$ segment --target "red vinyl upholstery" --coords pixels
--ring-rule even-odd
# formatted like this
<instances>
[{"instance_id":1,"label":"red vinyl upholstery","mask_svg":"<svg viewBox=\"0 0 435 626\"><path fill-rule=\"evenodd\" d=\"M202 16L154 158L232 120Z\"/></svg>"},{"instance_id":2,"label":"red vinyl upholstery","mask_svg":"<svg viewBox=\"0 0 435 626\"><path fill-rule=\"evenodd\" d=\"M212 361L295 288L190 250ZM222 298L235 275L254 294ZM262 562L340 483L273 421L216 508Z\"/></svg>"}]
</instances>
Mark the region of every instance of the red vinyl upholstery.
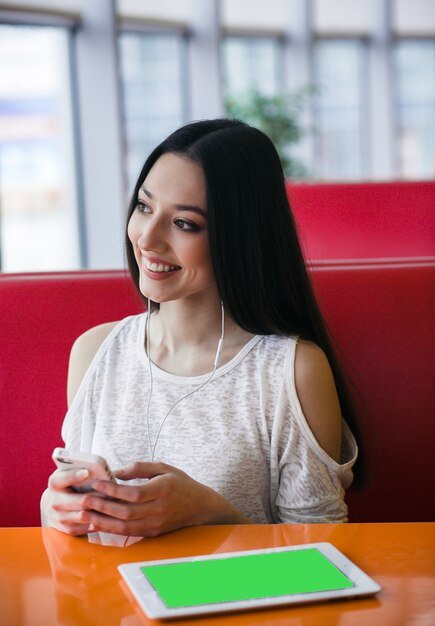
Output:
<instances>
[{"instance_id":1,"label":"red vinyl upholstery","mask_svg":"<svg viewBox=\"0 0 435 626\"><path fill-rule=\"evenodd\" d=\"M50 456L54 447L61 445L60 428L66 409L66 384L69 353L73 342L84 331L100 323L121 318L144 309L140 300L123 271L116 271L0 276L0 413L1 417L0 454L0 526L34 526L40 524L38 501L54 466Z\"/></svg>"},{"instance_id":2,"label":"red vinyl upholstery","mask_svg":"<svg viewBox=\"0 0 435 626\"><path fill-rule=\"evenodd\" d=\"M318 300L337 348L337 353L351 380L364 449L364 485L360 491L350 490L347 497L351 521L435 521L435 451L435 387L434 383L435 363L434 336L435 304L435 260L425 263L355 264L313 268L312 278Z\"/></svg>"},{"instance_id":3,"label":"red vinyl upholstery","mask_svg":"<svg viewBox=\"0 0 435 626\"><path fill-rule=\"evenodd\" d=\"M365 484L362 490L348 492L351 521L422 521L435 519L434 479L435 403L433 329L435 314L435 261L418 263L339 264L312 266L311 273L314 287L342 359L357 389L358 417L365 448ZM27 275L4 275L0 277L0 400L1 422L0 455L0 526L39 525L39 500L53 466L51 459L52 448L61 444L60 431L66 407L66 381L69 350L75 338L93 325L139 312L144 307L123 271Z\"/></svg>"},{"instance_id":4,"label":"red vinyl upholstery","mask_svg":"<svg viewBox=\"0 0 435 626\"><path fill-rule=\"evenodd\" d=\"M356 183L336 184L288 184L287 189L289 200L299 228L299 232L306 259L324 261L350 259L375 259L428 257L435 256L434 216L435 212L435 181L419 182L379 183L360 184Z\"/></svg>"}]
</instances>

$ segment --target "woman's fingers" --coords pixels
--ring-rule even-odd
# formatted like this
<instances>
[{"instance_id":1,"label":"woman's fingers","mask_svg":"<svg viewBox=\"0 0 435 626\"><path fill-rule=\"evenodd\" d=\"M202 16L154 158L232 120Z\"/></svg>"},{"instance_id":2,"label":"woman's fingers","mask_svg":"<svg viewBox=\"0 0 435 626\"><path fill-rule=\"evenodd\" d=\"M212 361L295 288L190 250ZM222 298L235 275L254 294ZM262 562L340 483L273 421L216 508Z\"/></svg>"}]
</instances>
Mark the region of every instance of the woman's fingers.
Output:
<instances>
[{"instance_id":1,"label":"woman's fingers","mask_svg":"<svg viewBox=\"0 0 435 626\"><path fill-rule=\"evenodd\" d=\"M103 499L101 496L115 500L133 504L146 503L155 500L161 492L162 486L160 477L157 477L141 485L128 485L118 484L108 481L99 481L95 483L94 488L99 495L101 500ZM93 494L85 495L85 504L89 502Z\"/></svg>"},{"instance_id":2,"label":"woman's fingers","mask_svg":"<svg viewBox=\"0 0 435 626\"><path fill-rule=\"evenodd\" d=\"M93 510L85 511L89 524L89 532L97 531L123 535L133 536L154 537L164 532L168 532L171 528L165 528L161 519L157 516L153 516L137 519L131 519L125 520L103 514Z\"/></svg>"},{"instance_id":3,"label":"woman's fingers","mask_svg":"<svg viewBox=\"0 0 435 626\"><path fill-rule=\"evenodd\" d=\"M49 478L48 484L49 488L59 490L63 490L73 486L78 485L82 482L89 477L89 471L85 469L81 469L79 470L56 470Z\"/></svg>"},{"instance_id":4,"label":"woman's fingers","mask_svg":"<svg viewBox=\"0 0 435 626\"><path fill-rule=\"evenodd\" d=\"M97 481L93 486L96 492L107 497L132 503L149 502L156 499L162 495L162 491L165 492L172 482L181 478L188 478L185 473L171 466L162 463L140 462L136 462L131 464L125 468L115 472L115 476L121 480L142 479L149 479L144 484L138 485L129 485L119 484L109 481Z\"/></svg>"},{"instance_id":5,"label":"woman's fingers","mask_svg":"<svg viewBox=\"0 0 435 626\"><path fill-rule=\"evenodd\" d=\"M88 532L91 532L88 525L80 525L78 524L70 525L59 523L52 523L52 527L62 532L71 536L76 537L82 536L88 534Z\"/></svg>"},{"instance_id":6,"label":"woman's fingers","mask_svg":"<svg viewBox=\"0 0 435 626\"><path fill-rule=\"evenodd\" d=\"M145 517L144 505L136 505L129 503L123 503L112 501L96 496L86 496L84 504L86 511L90 510L95 511L107 516L122 520L139 519Z\"/></svg>"},{"instance_id":7,"label":"woman's fingers","mask_svg":"<svg viewBox=\"0 0 435 626\"><path fill-rule=\"evenodd\" d=\"M52 504L52 508L56 511L63 512L76 511L74 512L85 510L90 507L86 506L87 499L87 494L77 493L65 491L63 492L58 492ZM96 495L95 494L95 498L100 500L104 497Z\"/></svg>"},{"instance_id":8,"label":"woman's fingers","mask_svg":"<svg viewBox=\"0 0 435 626\"><path fill-rule=\"evenodd\" d=\"M168 473L178 473L181 471L170 465L159 462L134 462L121 469L115 471L113 475L122 480L129 480L137 478L148 479L154 478L154 477Z\"/></svg>"},{"instance_id":9,"label":"woman's fingers","mask_svg":"<svg viewBox=\"0 0 435 626\"><path fill-rule=\"evenodd\" d=\"M101 481L95 485L100 494L104 491L105 498L91 493L84 495L82 502L89 515L84 518L97 530L107 532L126 534L139 534L143 536L155 536L162 533L180 526L179 515L180 510L184 510L185 495L182 495L187 486L182 484L184 475L181 471L179 475L169 474L159 475L140 486L116 485L107 481ZM188 511L184 511L182 518L189 517Z\"/></svg>"},{"instance_id":10,"label":"woman's fingers","mask_svg":"<svg viewBox=\"0 0 435 626\"><path fill-rule=\"evenodd\" d=\"M49 478L49 488L47 491L47 507L46 514L49 525L65 533L75 536L83 535L89 532L89 524L82 506L83 494L76 493L70 489L87 479L90 473L86 470L56 470Z\"/></svg>"},{"instance_id":11,"label":"woman's fingers","mask_svg":"<svg viewBox=\"0 0 435 626\"><path fill-rule=\"evenodd\" d=\"M89 532L89 523L86 519L87 511L59 511L53 506L50 517L50 525L60 531L74 536L78 536L86 534Z\"/></svg>"}]
</instances>

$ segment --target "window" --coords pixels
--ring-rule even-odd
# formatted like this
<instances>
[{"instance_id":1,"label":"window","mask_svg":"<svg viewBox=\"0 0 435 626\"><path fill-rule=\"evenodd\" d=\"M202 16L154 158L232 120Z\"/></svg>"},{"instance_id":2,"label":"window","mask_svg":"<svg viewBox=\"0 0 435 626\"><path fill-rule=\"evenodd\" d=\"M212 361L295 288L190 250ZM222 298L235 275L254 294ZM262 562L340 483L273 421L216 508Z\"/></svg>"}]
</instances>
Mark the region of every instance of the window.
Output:
<instances>
[{"instance_id":1,"label":"window","mask_svg":"<svg viewBox=\"0 0 435 626\"><path fill-rule=\"evenodd\" d=\"M80 254L73 133L71 106L69 59L69 31L64 28L0 25L0 198L1 270L9 272L77 269L80 265Z\"/></svg>"},{"instance_id":2,"label":"window","mask_svg":"<svg viewBox=\"0 0 435 626\"><path fill-rule=\"evenodd\" d=\"M131 192L141 168L150 151L172 131L182 124L186 118L186 103L183 72L185 51L185 41L182 35L175 34L131 33L121 33L119 40L120 50L121 76L123 91L124 125L126 152L126 172L128 191Z\"/></svg>"},{"instance_id":3,"label":"window","mask_svg":"<svg viewBox=\"0 0 435 626\"><path fill-rule=\"evenodd\" d=\"M396 134L399 175L404 178L420 178L435 177L435 41L415 41L409 40L396 43L394 51L395 105Z\"/></svg>"},{"instance_id":4,"label":"window","mask_svg":"<svg viewBox=\"0 0 435 626\"><path fill-rule=\"evenodd\" d=\"M363 42L356 40L324 40L316 42L314 49L314 81L317 91L315 109L315 165L317 175L323 179L358 179L365 175L365 147L363 143L364 122L363 113L365 109L363 95L366 91L365 84L365 51Z\"/></svg>"},{"instance_id":5,"label":"window","mask_svg":"<svg viewBox=\"0 0 435 626\"><path fill-rule=\"evenodd\" d=\"M244 92L251 87L256 87L263 93L267 95L274 95L281 87L281 49L280 42L277 38L267 37L227 36L223 42L223 57L225 88L226 93L231 95Z\"/></svg>"}]
</instances>

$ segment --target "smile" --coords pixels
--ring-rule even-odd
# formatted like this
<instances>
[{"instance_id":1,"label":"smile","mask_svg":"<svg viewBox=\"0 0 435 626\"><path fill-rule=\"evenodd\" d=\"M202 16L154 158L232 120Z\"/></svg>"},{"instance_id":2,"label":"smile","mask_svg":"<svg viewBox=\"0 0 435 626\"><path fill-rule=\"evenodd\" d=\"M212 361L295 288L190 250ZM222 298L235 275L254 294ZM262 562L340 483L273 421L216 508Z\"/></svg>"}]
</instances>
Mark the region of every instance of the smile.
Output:
<instances>
[{"instance_id":1,"label":"smile","mask_svg":"<svg viewBox=\"0 0 435 626\"><path fill-rule=\"evenodd\" d=\"M153 263L152 263L143 256L142 262L145 269L152 272L159 273L164 273L171 272L182 268L178 266Z\"/></svg>"}]
</instances>

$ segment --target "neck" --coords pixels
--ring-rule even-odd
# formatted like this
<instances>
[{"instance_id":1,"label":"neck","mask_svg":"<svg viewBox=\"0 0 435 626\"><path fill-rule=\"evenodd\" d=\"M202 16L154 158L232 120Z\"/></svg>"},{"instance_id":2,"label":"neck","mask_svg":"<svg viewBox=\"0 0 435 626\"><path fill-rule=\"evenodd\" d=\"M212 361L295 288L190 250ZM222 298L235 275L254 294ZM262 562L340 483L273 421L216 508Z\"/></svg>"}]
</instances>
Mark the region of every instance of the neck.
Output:
<instances>
[{"instance_id":1,"label":"neck","mask_svg":"<svg viewBox=\"0 0 435 626\"><path fill-rule=\"evenodd\" d=\"M163 350L167 357L193 354L198 351L203 352L207 351L214 352L221 336L222 330L222 313L220 297L216 296L200 303L184 300L178 300L161 304L159 311L151 315L150 327L150 336L152 352L156 354L155 350ZM224 345L227 350L238 349L253 336L239 327L226 310L224 316Z\"/></svg>"},{"instance_id":2,"label":"neck","mask_svg":"<svg viewBox=\"0 0 435 626\"><path fill-rule=\"evenodd\" d=\"M201 303L184 300L178 300L161 304L159 311L151 316L151 343L155 345L164 347L168 353L173 354L180 350L193 348L197 346L206 347L215 345L221 334L222 315L220 299L216 297ZM231 322L227 319L226 327Z\"/></svg>"},{"instance_id":3,"label":"neck","mask_svg":"<svg viewBox=\"0 0 435 626\"><path fill-rule=\"evenodd\" d=\"M212 298L202 303L196 302L194 306L185 301L178 300L162 304L159 311L151 315L149 329L147 323L145 348L148 354L148 329L149 333L151 360L160 368L171 373L184 376L194 376L211 372L219 349L218 368L230 361L253 336L239 327L226 311L224 317L224 341L220 342L222 327L222 315L220 299L218 296L213 303Z\"/></svg>"}]
</instances>

